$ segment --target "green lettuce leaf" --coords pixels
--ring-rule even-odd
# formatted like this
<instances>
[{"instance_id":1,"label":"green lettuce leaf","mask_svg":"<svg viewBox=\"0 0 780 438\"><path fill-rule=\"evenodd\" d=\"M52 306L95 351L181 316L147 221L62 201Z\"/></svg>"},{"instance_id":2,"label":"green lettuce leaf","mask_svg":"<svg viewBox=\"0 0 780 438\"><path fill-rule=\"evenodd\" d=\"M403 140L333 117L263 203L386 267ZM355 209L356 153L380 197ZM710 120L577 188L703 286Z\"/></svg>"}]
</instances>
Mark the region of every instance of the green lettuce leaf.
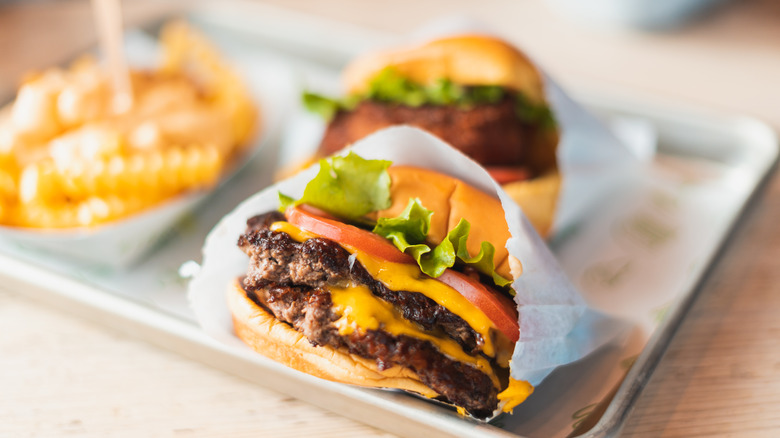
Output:
<instances>
[{"instance_id":1,"label":"green lettuce leaf","mask_svg":"<svg viewBox=\"0 0 780 438\"><path fill-rule=\"evenodd\" d=\"M296 203L295 199L280 192L278 192L279 204L279 211L284 212L290 207L296 205Z\"/></svg>"},{"instance_id":2,"label":"green lettuce leaf","mask_svg":"<svg viewBox=\"0 0 780 438\"><path fill-rule=\"evenodd\" d=\"M417 262L423 272L433 277L438 277L446 268L455 265L455 253L451 251L431 249L425 242L430 226L430 218L433 212L422 206L419 199L410 199L406 209L396 218L379 218L373 232L390 240L399 250L412 256Z\"/></svg>"},{"instance_id":3,"label":"green lettuce leaf","mask_svg":"<svg viewBox=\"0 0 780 438\"><path fill-rule=\"evenodd\" d=\"M474 86L464 87L448 79L443 78L436 81L432 84L427 85L416 83L402 76L395 70L391 68L385 68L369 84L369 90L363 98L415 107L423 105L454 105L466 108L479 104L498 103L504 96L504 88L497 86Z\"/></svg>"},{"instance_id":4,"label":"green lettuce leaf","mask_svg":"<svg viewBox=\"0 0 780 438\"><path fill-rule=\"evenodd\" d=\"M422 206L418 197L410 200L404 211L398 216L394 218L379 218L373 232L394 241L397 240L403 243L396 244L396 246L403 245L406 247L423 243L427 236L430 226L430 219L433 212Z\"/></svg>"},{"instance_id":5,"label":"green lettuce leaf","mask_svg":"<svg viewBox=\"0 0 780 438\"><path fill-rule=\"evenodd\" d=\"M495 248L490 242L484 241L481 244L480 251L476 256L472 257L468 254L467 243L468 237L470 230L470 223L464 219L461 219L456 227L449 232L445 240L450 241L457 256L462 262L475 268L479 272L491 277L495 284L502 287L511 284L511 280L505 278L499 275L495 270L494 262Z\"/></svg>"},{"instance_id":6,"label":"green lettuce leaf","mask_svg":"<svg viewBox=\"0 0 780 438\"><path fill-rule=\"evenodd\" d=\"M427 103L428 98L425 87L415 83L400 75L393 69L387 68L383 70L370 82L368 91L364 98L380 101L397 103L412 107L417 107Z\"/></svg>"},{"instance_id":7,"label":"green lettuce leaf","mask_svg":"<svg viewBox=\"0 0 780 438\"><path fill-rule=\"evenodd\" d=\"M548 130L555 129L557 123L549 106L542 104L534 104L524 96L521 94L516 95L515 108L515 113L519 119L526 123L536 125Z\"/></svg>"},{"instance_id":8,"label":"green lettuce leaf","mask_svg":"<svg viewBox=\"0 0 780 438\"><path fill-rule=\"evenodd\" d=\"M355 107L360 100L357 96L353 96L341 99L336 99L307 91L303 91L302 100L305 108L309 111L317 114L327 121L331 121L338 111L342 110L349 111L355 108Z\"/></svg>"},{"instance_id":9,"label":"green lettuce leaf","mask_svg":"<svg viewBox=\"0 0 780 438\"><path fill-rule=\"evenodd\" d=\"M340 105L337 100L324 96L306 91L304 91L302 98L303 104L308 111L318 114L325 120L331 120L339 109Z\"/></svg>"},{"instance_id":10,"label":"green lettuce leaf","mask_svg":"<svg viewBox=\"0 0 780 438\"><path fill-rule=\"evenodd\" d=\"M400 75L395 69L388 67L381 71L369 84L368 91L362 94L354 95L341 99L334 99L304 91L303 102L307 109L320 115L326 120L331 120L339 110L349 111L355 108L360 101L368 99L414 107L425 105L433 105L437 106L452 105L466 109L482 104L492 104L500 102L505 96L507 92L504 87L493 85L463 86L443 77L432 84L419 84ZM520 93L515 93L515 112L518 118L526 123L538 125L545 129L555 129L556 123L549 106L532 102Z\"/></svg>"},{"instance_id":11,"label":"green lettuce leaf","mask_svg":"<svg viewBox=\"0 0 780 438\"><path fill-rule=\"evenodd\" d=\"M344 220L365 225L365 217L368 213L389 208L391 204L390 186L391 182L387 169L392 162L384 160L366 160L351 151L346 157L337 156L321 160L319 172L306 186L302 197L298 200L279 192L280 210L303 203L316 207ZM444 240L433 248L426 242L433 212L424 207L419 199L413 198L399 216L392 218L380 218L374 226L373 232L390 240L399 250L413 256L423 273L435 278L454 265L458 260L493 278L496 285L503 287L512 282L496 274L494 263L495 247L488 242L482 242L479 254L473 257L468 253L467 244L470 228L470 223L463 218L448 234Z\"/></svg>"},{"instance_id":12,"label":"green lettuce leaf","mask_svg":"<svg viewBox=\"0 0 780 438\"><path fill-rule=\"evenodd\" d=\"M301 198L297 200L280 193L280 205L285 208L294 205L307 204L318 208L343 219L359 223L365 215L371 212L387 208L391 205L390 190L391 179L386 169L390 166L391 162L386 160L367 160L351 152L346 157L335 156L329 159L320 160L320 171L307 185Z\"/></svg>"},{"instance_id":13,"label":"green lettuce leaf","mask_svg":"<svg viewBox=\"0 0 780 438\"><path fill-rule=\"evenodd\" d=\"M463 219L452 229L441 243L432 248L425 242L430 226L430 218L434 213L422 206L419 199L410 199L409 203L403 212L395 218L380 218L372 231L390 240L398 249L414 257L423 273L435 278L441 275L445 269L452 267L458 259L468 265L472 266L480 272L491 277L496 285L503 287L511 283L511 281L497 274L495 270L494 261L495 249L493 245L487 241L482 242L479 254L473 257L468 254L467 243L470 230L470 223Z\"/></svg>"},{"instance_id":14,"label":"green lettuce leaf","mask_svg":"<svg viewBox=\"0 0 780 438\"><path fill-rule=\"evenodd\" d=\"M469 88L469 92L466 98L469 105L497 103L503 99L505 94L505 91L504 87L493 85L486 85L482 86L474 86Z\"/></svg>"}]
</instances>

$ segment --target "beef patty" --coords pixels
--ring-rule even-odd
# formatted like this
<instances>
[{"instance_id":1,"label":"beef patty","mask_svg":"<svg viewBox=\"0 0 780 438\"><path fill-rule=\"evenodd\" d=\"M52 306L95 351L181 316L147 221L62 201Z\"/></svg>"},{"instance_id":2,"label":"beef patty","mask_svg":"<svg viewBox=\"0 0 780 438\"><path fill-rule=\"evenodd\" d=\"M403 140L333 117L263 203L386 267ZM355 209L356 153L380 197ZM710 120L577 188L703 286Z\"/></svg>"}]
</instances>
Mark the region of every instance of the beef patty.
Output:
<instances>
[{"instance_id":1,"label":"beef patty","mask_svg":"<svg viewBox=\"0 0 780 438\"><path fill-rule=\"evenodd\" d=\"M364 284L377 296L393 304L408 319L417 323L428 331L446 333L462 345L465 351L477 354L484 343L481 337L459 317L420 293L403 291L392 291L371 277L366 270L339 245L327 239L314 238L298 243L285 233L271 231L267 227L275 221L285 219L278 211L250 218L246 233L239 238L239 247L250 256L250 267L243 284L249 298L268 310L279 320L290 324L313 344L347 349L351 353L375 360L380 369L401 365L412 369L424 383L455 404L465 407L474 416L488 417L497 405L497 390L488 376L472 366L456 361L443 354L429 342L407 336L393 336L381 330L369 330L341 336L334 323L340 316L332 310L333 304L326 286L341 286L351 283Z\"/></svg>"},{"instance_id":2,"label":"beef patty","mask_svg":"<svg viewBox=\"0 0 780 438\"><path fill-rule=\"evenodd\" d=\"M534 144L537 128L520 120L515 112L515 99L509 95L499 102L494 104L482 104L467 108L448 105L439 106L425 105L417 107L367 100L361 101L353 111L339 111L328 126L318 152L318 156L328 156L350 144L382 128L400 124L408 124L428 131L455 147L484 166L523 166L529 164L528 156L530 147Z\"/></svg>"}]
</instances>

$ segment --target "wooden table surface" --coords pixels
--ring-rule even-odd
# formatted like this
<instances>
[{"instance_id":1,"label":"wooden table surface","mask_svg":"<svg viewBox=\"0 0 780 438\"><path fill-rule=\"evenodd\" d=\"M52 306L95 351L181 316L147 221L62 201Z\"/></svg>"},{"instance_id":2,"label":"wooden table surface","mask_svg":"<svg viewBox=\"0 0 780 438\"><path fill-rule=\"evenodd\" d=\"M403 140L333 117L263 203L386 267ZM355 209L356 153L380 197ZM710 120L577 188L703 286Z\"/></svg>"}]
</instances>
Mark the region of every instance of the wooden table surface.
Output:
<instances>
[{"instance_id":1,"label":"wooden table surface","mask_svg":"<svg viewBox=\"0 0 780 438\"><path fill-rule=\"evenodd\" d=\"M0 285L0 436L364 436L383 436L383 432L265 389L26 298L24 290L10 290ZM554 14L539 0L467 2L397 0L387 4L347 0L325 2L277 0L278 4L330 18L396 32L408 32L433 17L461 12L480 19L520 43L563 84L608 90L627 90L651 98L698 105L759 117L780 129L780 3L770 0L734 1L685 28L664 33L646 33L601 29L574 23ZM751 205L704 284L700 294L626 423L624 436L780 436L780 234L776 230L780 214L780 179L773 177ZM12 89L20 74L90 45L94 38L88 1L0 5L0 95ZM124 2L129 22L143 20L170 5L157 2Z\"/></svg>"}]
</instances>

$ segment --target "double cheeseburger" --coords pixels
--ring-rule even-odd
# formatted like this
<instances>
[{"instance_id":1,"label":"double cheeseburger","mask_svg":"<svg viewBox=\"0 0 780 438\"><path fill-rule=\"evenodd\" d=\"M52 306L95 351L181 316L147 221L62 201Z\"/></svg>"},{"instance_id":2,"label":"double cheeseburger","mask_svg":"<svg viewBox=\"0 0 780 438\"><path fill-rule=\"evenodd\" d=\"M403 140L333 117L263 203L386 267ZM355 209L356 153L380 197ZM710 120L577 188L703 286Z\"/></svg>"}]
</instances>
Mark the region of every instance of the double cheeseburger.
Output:
<instances>
[{"instance_id":1,"label":"double cheeseburger","mask_svg":"<svg viewBox=\"0 0 780 438\"><path fill-rule=\"evenodd\" d=\"M551 226L559 185L556 158L556 149L559 137L557 126L544 95L543 81L539 72L524 54L500 39L476 35L462 35L435 40L423 45L367 54L353 61L344 71L343 80L347 95L343 99L335 100L308 93L304 94L304 101L310 109L321 113L330 121L315 158L325 157L380 129L393 125L408 124L429 131L484 166L489 172L520 205L540 234L545 235Z\"/></svg>"},{"instance_id":2,"label":"double cheeseburger","mask_svg":"<svg viewBox=\"0 0 780 438\"><path fill-rule=\"evenodd\" d=\"M282 209L252 216L237 244L249 257L248 271L229 288L229 302L236 334L256 351L293 368L325 379L363 386L400 389L443 401L479 419L520 404L533 390L530 384L509 378L509 362L519 334L518 316L510 283L523 270L518 260L509 255L504 246L510 235L499 200L449 176L414 167L390 166L389 161L365 160L353 154L321 161L319 173L307 186L302 199L295 200L280 194Z\"/></svg>"}]
</instances>

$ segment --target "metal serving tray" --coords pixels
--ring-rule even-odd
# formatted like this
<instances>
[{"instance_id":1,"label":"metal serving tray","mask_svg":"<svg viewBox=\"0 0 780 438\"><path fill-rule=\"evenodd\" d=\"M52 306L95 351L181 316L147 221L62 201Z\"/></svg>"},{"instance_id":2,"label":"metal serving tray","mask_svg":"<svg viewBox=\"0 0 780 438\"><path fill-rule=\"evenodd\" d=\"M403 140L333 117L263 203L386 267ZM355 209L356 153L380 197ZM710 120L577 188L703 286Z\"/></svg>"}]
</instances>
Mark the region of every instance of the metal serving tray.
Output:
<instances>
[{"instance_id":1,"label":"metal serving tray","mask_svg":"<svg viewBox=\"0 0 780 438\"><path fill-rule=\"evenodd\" d=\"M638 329L621 342L608 345L587 358L555 371L513 415L506 415L487 425L463 419L450 409L396 392L371 390L324 381L284 367L242 347L222 344L205 335L194 322L185 297L186 281L179 276L179 267L187 260L199 260L201 243L214 224L243 199L271 182L283 141L277 134L248 166L177 228L142 262L122 271L70 263L27 248L0 241L0 288L25 291L28 295L207 364L354 419L404 436L561 436L582 434L589 437L610 436L618 431L695 296L699 284L746 205L769 172L778 155L777 140L771 129L755 120L633 99L616 99L584 94L579 101L606 120L644 124L658 135L658 150L647 179L618 193L573 230L555 238L551 245L576 285L586 289L594 284L631 288L644 274L629 271L633 259L662 273L661 282L644 285L651 288L669 284L663 306L648 307L652 321L637 321ZM241 9L193 9L186 16L207 32L230 57L248 56L289 67L291 74L305 75L307 68L335 73L355 52L390 41L393 37L258 5ZM665 251L681 254L673 242L696 243L697 253L686 255L683 273L657 261ZM713 215L717 216L704 235L688 225ZM574 404L586 399L593 402L581 406ZM719 200L712 200L712 192L719 192ZM581 251L587 250L587 264Z\"/></svg>"}]
</instances>

